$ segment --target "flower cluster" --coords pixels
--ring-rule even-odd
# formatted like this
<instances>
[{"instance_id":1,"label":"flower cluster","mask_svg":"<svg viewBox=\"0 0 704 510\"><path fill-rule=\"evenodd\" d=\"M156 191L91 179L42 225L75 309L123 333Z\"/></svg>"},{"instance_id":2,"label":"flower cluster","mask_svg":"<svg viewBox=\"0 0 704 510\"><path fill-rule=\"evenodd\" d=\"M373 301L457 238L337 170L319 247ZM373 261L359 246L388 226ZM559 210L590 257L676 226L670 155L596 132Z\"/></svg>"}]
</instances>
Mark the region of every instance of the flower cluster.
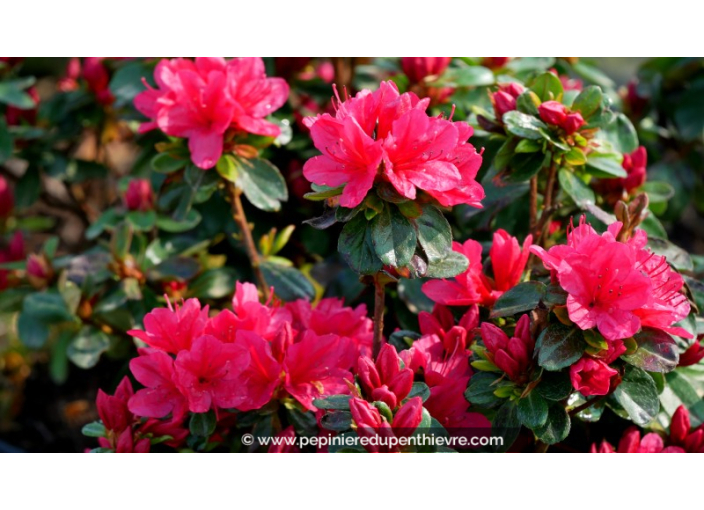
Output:
<instances>
[{"instance_id":1,"label":"flower cluster","mask_svg":"<svg viewBox=\"0 0 704 510\"><path fill-rule=\"evenodd\" d=\"M337 97L336 112L332 115L326 113L306 119L315 147L323 154L307 160L303 170L304 176L314 184L335 187L345 186L339 202L344 207L353 208L360 204L377 181L389 182L400 195L408 199L416 199L418 189L425 192L446 207L462 203L478 206L484 195L483 187L474 179L481 164L481 156L468 141L474 130L467 124L430 116L426 113L429 103L429 99L420 99L413 93L400 94L395 84L390 81L381 83L379 89L374 92L364 90L344 101Z\"/></svg>"},{"instance_id":2,"label":"flower cluster","mask_svg":"<svg viewBox=\"0 0 704 510\"><path fill-rule=\"evenodd\" d=\"M567 244L555 246L546 251L538 245L531 246L531 252L541 258L546 268L551 270L553 279L568 293L567 308L570 320L583 330L597 328L607 341L619 344L622 339L631 337L643 327L659 329L674 335L691 338L691 334L673 324L685 318L691 309L688 300L681 292L684 282L681 276L670 267L665 257L655 254L646 248L647 234L642 230L637 230L632 238L625 242L618 241L617 237L622 227L620 222L613 223L603 235L599 235L582 217L579 226L570 230L567 236Z\"/></svg>"},{"instance_id":3,"label":"flower cluster","mask_svg":"<svg viewBox=\"0 0 704 510\"><path fill-rule=\"evenodd\" d=\"M354 310L343 306L340 300L325 300L316 308L303 300L285 305L278 303L260 303L255 285L238 283L231 310L224 310L210 318L208 307L202 307L196 298L187 300L180 306L152 310L144 319L145 330L131 330L131 334L148 345L130 365L133 375L146 388L136 392L129 402L129 409L140 417L163 418L170 414L175 419L182 418L188 412L199 413L222 409L254 410L263 406L273 399L295 399L304 409L315 410L312 400L329 395L350 392L347 382L352 380L351 368L360 354L369 350L371 323L363 306ZM345 319L340 322L322 322L321 317L326 315Z\"/></svg>"},{"instance_id":4,"label":"flower cluster","mask_svg":"<svg viewBox=\"0 0 704 510\"><path fill-rule=\"evenodd\" d=\"M115 99L109 88L110 75L104 62L110 57L86 57L82 59L74 57L69 60L65 75L58 84L59 90L66 92L79 89L79 79L83 79L87 85L88 90L93 94L101 105L107 106L112 104Z\"/></svg>"},{"instance_id":5,"label":"flower cluster","mask_svg":"<svg viewBox=\"0 0 704 510\"><path fill-rule=\"evenodd\" d=\"M653 432L649 433L642 437L640 431L634 427L629 428L623 435L616 449L606 441L602 441L600 445L592 444L591 453L704 453L704 424L692 430L689 412L686 407L680 405L671 418L669 435L665 437Z\"/></svg>"},{"instance_id":6,"label":"flower cluster","mask_svg":"<svg viewBox=\"0 0 704 510\"><path fill-rule=\"evenodd\" d=\"M523 315L517 322L514 334L510 338L500 327L488 322L481 323L481 335L487 350L487 358L505 373L511 381L520 384L526 383L530 374L529 372L533 365L533 354L535 343L530 331L530 319L528 315Z\"/></svg>"},{"instance_id":7,"label":"flower cluster","mask_svg":"<svg viewBox=\"0 0 704 510\"><path fill-rule=\"evenodd\" d=\"M481 244L471 239L462 244L453 241L453 250L466 256L469 261L469 266L467 270L453 279L432 280L425 283L422 288L423 292L436 303L449 306L466 306L476 304L491 308L497 299L505 292L519 283L526 265L529 255L528 247L532 244L532 236L528 234L521 248L517 239L509 235L506 231L499 229L494 233L490 256L493 273L493 279L483 273L482 248Z\"/></svg>"},{"instance_id":8,"label":"flower cluster","mask_svg":"<svg viewBox=\"0 0 704 510\"><path fill-rule=\"evenodd\" d=\"M265 118L286 103L290 88L282 78L267 78L262 58L252 58L237 58L227 61L222 58L197 58L193 61L181 58L160 61L154 72L157 89L149 88L135 98L135 107L151 120L140 127L141 133L157 128L170 136L188 138L191 157L195 165L203 169L213 168L222 154L227 132L242 132L271 137L279 136L280 128Z\"/></svg>"},{"instance_id":9,"label":"flower cluster","mask_svg":"<svg viewBox=\"0 0 704 510\"><path fill-rule=\"evenodd\" d=\"M549 125L556 126L563 130L566 135L571 135L578 131L586 123L582 116L579 112L570 112L566 106L557 101L546 101L538 107L540 118Z\"/></svg>"}]
</instances>

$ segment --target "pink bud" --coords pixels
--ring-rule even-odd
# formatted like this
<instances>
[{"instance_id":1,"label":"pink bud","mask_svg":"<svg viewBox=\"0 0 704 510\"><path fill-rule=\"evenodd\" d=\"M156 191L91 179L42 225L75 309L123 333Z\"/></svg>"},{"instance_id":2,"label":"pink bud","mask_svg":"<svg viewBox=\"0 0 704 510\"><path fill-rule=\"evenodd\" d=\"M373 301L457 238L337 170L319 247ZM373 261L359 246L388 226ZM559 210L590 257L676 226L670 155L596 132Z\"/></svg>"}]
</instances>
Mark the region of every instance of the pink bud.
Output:
<instances>
[{"instance_id":1,"label":"pink bud","mask_svg":"<svg viewBox=\"0 0 704 510\"><path fill-rule=\"evenodd\" d=\"M680 405L672 416L670 427L670 437L673 444L678 445L684 444L691 427L689 412L684 405Z\"/></svg>"},{"instance_id":2,"label":"pink bud","mask_svg":"<svg viewBox=\"0 0 704 510\"><path fill-rule=\"evenodd\" d=\"M371 396L374 401L380 401L385 403L391 409L395 409L398 403L396 396L385 384L383 386L373 389L371 393Z\"/></svg>"},{"instance_id":3,"label":"pink bud","mask_svg":"<svg viewBox=\"0 0 704 510\"><path fill-rule=\"evenodd\" d=\"M378 410L367 402L359 398L354 397L350 399L350 411L355 424L359 427L367 427L375 429L382 425L382 419Z\"/></svg>"},{"instance_id":4,"label":"pink bud","mask_svg":"<svg viewBox=\"0 0 704 510\"><path fill-rule=\"evenodd\" d=\"M618 448L618 453L636 453L640 446L640 442L641 438L640 433L638 429L633 427L627 430L623 435L619 443Z\"/></svg>"},{"instance_id":5,"label":"pink bud","mask_svg":"<svg viewBox=\"0 0 704 510\"><path fill-rule=\"evenodd\" d=\"M505 113L512 111L516 109L516 98L512 96L508 93L500 90L492 95L492 101L494 109L495 115L497 121L501 121Z\"/></svg>"},{"instance_id":6,"label":"pink bud","mask_svg":"<svg viewBox=\"0 0 704 510\"><path fill-rule=\"evenodd\" d=\"M567 135L571 135L580 129L585 123L585 122L580 113L570 113L561 125L562 129L564 130Z\"/></svg>"},{"instance_id":7,"label":"pink bud","mask_svg":"<svg viewBox=\"0 0 704 510\"><path fill-rule=\"evenodd\" d=\"M388 384L389 388L395 395L398 402L399 402L407 397L411 390L413 385L413 371L409 368L405 368L398 373Z\"/></svg>"},{"instance_id":8,"label":"pink bud","mask_svg":"<svg viewBox=\"0 0 704 510\"><path fill-rule=\"evenodd\" d=\"M392 426L398 437L408 436L413 433L420 424L422 420L422 410L423 412L422 399L419 397L413 397L401 407L394 417Z\"/></svg>"},{"instance_id":9,"label":"pink bud","mask_svg":"<svg viewBox=\"0 0 704 510\"><path fill-rule=\"evenodd\" d=\"M357 374L362 388L366 394L370 394L373 390L381 385L381 381L376 368L372 360L366 357L360 357L358 361L357 370Z\"/></svg>"},{"instance_id":10,"label":"pink bud","mask_svg":"<svg viewBox=\"0 0 704 510\"><path fill-rule=\"evenodd\" d=\"M129 210L148 211L154 209L154 196L151 183L148 179L135 179L129 182L128 187L125 193L124 198L125 205Z\"/></svg>"},{"instance_id":11,"label":"pink bud","mask_svg":"<svg viewBox=\"0 0 704 510\"><path fill-rule=\"evenodd\" d=\"M7 181L4 177L0 176L0 219L5 219L9 217L12 213L14 208L14 194Z\"/></svg>"},{"instance_id":12,"label":"pink bud","mask_svg":"<svg viewBox=\"0 0 704 510\"><path fill-rule=\"evenodd\" d=\"M377 370L379 373L381 380L386 381L391 379L400 371L400 364L396 349L393 345L386 343L381 348L376 363Z\"/></svg>"},{"instance_id":13,"label":"pink bud","mask_svg":"<svg viewBox=\"0 0 704 510\"><path fill-rule=\"evenodd\" d=\"M408 77L411 83L418 83L428 76L442 74L449 65L451 61L451 57L402 57L401 64L403 71Z\"/></svg>"},{"instance_id":14,"label":"pink bud","mask_svg":"<svg viewBox=\"0 0 704 510\"><path fill-rule=\"evenodd\" d=\"M561 126L567 117L567 111L564 105L556 101L548 101L541 104L538 109L541 119L546 123L557 126Z\"/></svg>"},{"instance_id":15,"label":"pink bud","mask_svg":"<svg viewBox=\"0 0 704 510\"><path fill-rule=\"evenodd\" d=\"M511 357L505 350L501 349L494 354L494 364L508 375L509 379L513 380L518 378L521 372L521 368L518 362Z\"/></svg>"},{"instance_id":16,"label":"pink bud","mask_svg":"<svg viewBox=\"0 0 704 510\"><path fill-rule=\"evenodd\" d=\"M481 335L485 345L490 352L495 353L501 349L506 349L508 342L508 336L498 327L493 324L487 322L481 323Z\"/></svg>"}]
</instances>

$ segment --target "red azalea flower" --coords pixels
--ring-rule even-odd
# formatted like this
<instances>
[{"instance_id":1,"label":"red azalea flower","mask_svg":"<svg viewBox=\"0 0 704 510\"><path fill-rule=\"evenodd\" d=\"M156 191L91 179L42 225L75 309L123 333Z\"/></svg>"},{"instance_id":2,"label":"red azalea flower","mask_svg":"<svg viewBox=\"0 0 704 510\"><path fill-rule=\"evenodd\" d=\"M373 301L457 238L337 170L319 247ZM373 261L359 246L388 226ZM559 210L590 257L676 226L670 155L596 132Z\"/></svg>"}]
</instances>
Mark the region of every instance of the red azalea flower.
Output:
<instances>
[{"instance_id":1,"label":"red azalea flower","mask_svg":"<svg viewBox=\"0 0 704 510\"><path fill-rule=\"evenodd\" d=\"M356 346L360 356L370 356L373 339L373 322L367 315L367 309L365 303L353 308L344 306L344 300L336 298L326 298L319 301L314 308L309 301L302 299L287 303L285 307L292 315L291 323L294 329L299 332L310 330L319 335L333 334L351 340Z\"/></svg>"},{"instance_id":2,"label":"red azalea flower","mask_svg":"<svg viewBox=\"0 0 704 510\"><path fill-rule=\"evenodd\" d=\"M237 381L236 376L250 360L245 356L240 356L240 352L231 344L224 343L212 336L206 335L196 338L193 342L190 350L184 350L180 351L174 363L175 377L179 387L188 401L189 411L196 413L201 413L220 408L227 409L235 407Z\"/></svg>"},{"instance_id":3,"label":"red azalea flower","mask_svg":"<svg viewBox=\"0 0 704 510\"><path fill-rule=\"evenodd\" d=\"M140 356L130 361L130 369L134 377L146 388L137 391L129 400L129 408L131 412L138 416L154 418L163 418L171 413L174 420L180 419L186 414L188 403L181 390L177 385L174 369L174 358L162 351L144 349L140 351Z\"/></svg>"},{"instance_id":4,"label":"red azalea flower","mask_svg":"<svg viewBox=\"0 0 704 510\"><path fill-rule=\"evenodd\" d=\"M177 355L182 350L188 350L195 338L202 335L208 321L208 305L201 309L199 301L194 298L186 300L179 308L178 303L174 308L169 301L169 308L158 308L145 315L144 322L145 331L137 330L129 330L128 334L140 339L152 347Z\"/></svg>"},{"instance_id":5,"label":"red azalea flower","mask_svg":"<svg viewBox=\"0 0 704 510\"><path fill-rule=\"evenodd\" d=\"M573 387L585 396L600 395L607 395L610 390L613 379L618 377L618 371L611 368L603 361L584 356L578 361L570 367L570 376Z\"/></svg>"},{"instance_id":6,"label":"red azalea flower","mask_svg":"<svg viewBox=\"0 0 704 510\"><path fill-rule=\"evenodd\" d=\"M384 343L375 362L370 358L365 356L360 357L357 364L357 373L360 383L367 397L374 401L383 401L393 410L406 398L412 389L413 381L413 371L410 367L401 369L401 361L394 346Z\"/></svg>"},{"instance_id":7,"label":"red azalea flower","mask_svg":"<svg viewBox=\"0 0 704 510\"><path fill-rule=\"evenodd\" d=\"M336 187L346 185L339 201L341 206L352 208L360 204L377 179L389 181L399 193L408 199L415 199L417 188L426 191L446 206L464 202L475 206L484 196L483 190L474 179L482 158L467 141L473 130L466 124L428 116L425 111L429 103L427 99L421 100L413 93L399 94L394 82L383 82L375 93L365 90L344 101L338 99L336 115L323 114L306 120L315 146L323 154L308 160L304 166L304 177L316 184Z\"/></svg>"},{"instance_id":8,"label":"red azalea flower","mask_svg":"<svg viewBox=\"0 0 704 510\"><path fill-rule=\"evenodd\" d=\"M622 226L620 222L613 223L601 237L582 217L577 228L571 227L567 237L567 244L555 246L546 251L537 245L531 246L531 251L541 258L546 267L553 272L553 276L568 293L567 306L570 319L582 329L598 328L600 333L609 341L631 337L643 326L648 326L687 338L693 338L685 329L671 326L689 315L690 306L688 300L680 291L684 283L682 277L670 268L665 257L656 255L646 249L647 234L639 229L627 243L618 242L616 238Z\"/></svg>"},{"instance_id":9,"label":"red azalea flower","mask_svg":"<svg viewBox=\"0 0 704 510\"><path fill-rule=\"evenodd\" d=\"M279 126L263 119L285 104L290 89L283 79L266 77L263 61L259 58L237 58L227 61L222 58L197 58L193 61L179 58L170 60L162 60L157 66L154 74L158 88L145 90L135 98L135 107L152 120L139 128L143 132L159 127L166 135L188 138L192 161L202 169L213 168L222 154L225 132L229 129L273 137L280 133Z\"/></svg>"},{"instance_id":10,"label":"red azalea flower","mask_svg":"<svg viewBox=\"0 0 704 510\"><path fill-rule=\"evenodd\" d=\"M704 358L704 348L701 343L701 337L695 341L685 352L680 355L678 366L689 366L697 364Z\"/></svg>"},{"instance_id":11,"label":"red azalea flower","mask_svg":"<svg viewBox=\"0 0 704 510\"><path fill-rule=\"evenodd\" d=\"M526 382L529 370L533 364L533 354L535 343L530 332L530 319L528 315L523 315L517 323L514 334L511 338L500 328L488 322L481 323L481 335L487 350L488 357L496 366L506 373L510 380L521 384Z\"/></svg>"},{"instance_id":12,"label":"red azalea flower","mask_svg":"<svg viewBox=\"0 0 704 510\"><path fill-rule=\"evenodd\" d=\"M503 293L519 283L530 253L527 249L532 241L532 235L527 236L521 249L517 239L500 229L494 234L490 257L494 274L494 281L483 274L482 257L482 245L475 241L469 239L462 245L453 241L453 250L463 254L469 259L469 267L465 272L450 280L444 279L431 280L423 284L422 289L427 296L437 303L449 306L465 306L475 304L480 304L487 307L492 307L494 303Z\"/></svg>"}]
</instances>

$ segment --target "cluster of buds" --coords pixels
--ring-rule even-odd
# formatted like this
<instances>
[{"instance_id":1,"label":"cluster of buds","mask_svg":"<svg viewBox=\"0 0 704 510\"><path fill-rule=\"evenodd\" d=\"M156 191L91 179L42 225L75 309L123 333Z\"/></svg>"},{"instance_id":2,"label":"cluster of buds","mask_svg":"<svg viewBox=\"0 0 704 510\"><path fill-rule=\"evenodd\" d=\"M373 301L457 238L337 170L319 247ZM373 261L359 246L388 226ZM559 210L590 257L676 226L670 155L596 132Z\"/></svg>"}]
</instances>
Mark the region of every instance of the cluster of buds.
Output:
<instances>
[{"instance_id":1,"label":"cluster of buds","mask_svg":"<svg viewBox=\"0 0 704 510\"><path fill-rule=\"evenodd\" d=\"M414 375L412 368L401 368L402 364L395 348L389 344L383 344L375 363L369 357L363 356L358 359L357 374L364 393L374 401L384 402L391 410L395 409L408 395L412 388Z\"/></svg>"},{"instance_id":2,"label":"cluster of buds","mask_svg":"<svg viewBox=\"0 0 704 510\"><path fill-rule=\"evenodd\" d=\"M517 83L513 82L511 83L501 84L498 91L494 92L490 97L494 110L496 121L501 122L504 114L510 111L516 110L516 99L524 92L525 88Z\"/></svg>"},{"instance_id":3,"label":"cluster of buds","mask_svg":"<svg viewBox=\"0 0 704 510\"><path fill-rule=\"evenodd\" d=\"M566 135L572 135L580 129L586 123L580 112L572 112L564 105L557 101L546 101L538 107L540 118L549 125L557 126L564 131Z\"/></svg>"},{"instance_id":4,"label":"cluster of buds","mask_svg":"<svg viewBox=\"0 0 704 510\"><path fill-rule=\"evenodd\" d=\"M506 374L510 380L518 384L527 383L533 363L532 359L535 344L530 331L530 319L528 315L523 315L517 322L513 336L509 338L507 334L500 328L488 322L481 323L481 335L487 350L486 355L489 360Z\"/></svg>"}]
</instances>

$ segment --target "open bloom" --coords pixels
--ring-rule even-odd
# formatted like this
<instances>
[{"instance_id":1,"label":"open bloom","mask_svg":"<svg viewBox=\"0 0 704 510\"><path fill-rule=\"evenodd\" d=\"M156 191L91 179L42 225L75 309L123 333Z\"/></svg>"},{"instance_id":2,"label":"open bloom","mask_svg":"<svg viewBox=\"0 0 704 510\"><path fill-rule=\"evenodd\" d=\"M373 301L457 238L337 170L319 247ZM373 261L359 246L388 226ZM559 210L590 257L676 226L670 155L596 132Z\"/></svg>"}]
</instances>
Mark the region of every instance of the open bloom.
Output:
<instances>
[{"instance_id":1,"label":"open bloom","mask_svg":"<svg viewBox=\"0 0 704 510\"><path fill-rule=\"evenodd\" d=\"M527 236L521 248L516 238L511 236L505 231L501 229L494 233L490 256L494 277L490 278L483 273L481 244L473 240L468 240L463 244L453 242L453 250L466 256L470 262L467 270L453 279L439 279L426 282L422 287L423 292L431 299L437 303L449 306L464 306L478 304L489 307L505 292L519 283L530 253L528 249L532 241L532 235Z\"/></svg>"},{"instance_id":2,"label":"open bloom","mask_svg":"<svg viewBox=\"0 0 704 510\"><path fill-rule=\"evenodd\" d=\"M585 396L598 395L607 395L610 390L612 382L618 375L618 371L611 368L603 361L584 356L578 361L570 367L570 376L573 387Z\"/></svg>"},{"instance_id":3,"label":"open bloom","mask_svg":"<svg viewBox=\"0 0 704 510\"><path fill-rule=\"evenodd\" d=\"M530 319L528 315L523 315L517 322L514 334L511 338L500 328L488 322L481 323L481 335L487 349L487 355L493 363L507 374L508 378L517 383L523 383L527 381L528 372L532 365L533 354L535 343L530 332Z\"/></svg>"},{"instance_id":4,"label":"open bloom","mask_svg":"<svg viewBox=\"0 0 704 510\"><path fill-rule=\"evenodd\" d=\"M610 225L607 232L600 236L582 217L577 228L572 227L567 236L567 244L552 247L547 251L535 244L530 250L543 260L545 266L553 272L553 276L568 293L567 304L569 318L582 329L598 328L599 332L609 341L619 340L633 336L643 326L653 327L675 335L691 338L691 334L672 324L683 319L689 314L690 306L688 300L680 291L684 283L682 277L669 266L665 257L656 255L645 248L648 234L639 229L626 244L615 240L623 224L619 222Z\"/></svg>"},{"instance_id":5,"label":"open bloom","mask_svg":"<svg viewBox=\"0 0 704 510\"><path fill-rule=\"evenodd\" d=\"M170 136L188 138L192 161L202 169L212 168L221 156L226 130L241 131L264 136L277 136L280 131L278 126L263 119L284 104L288 96L289 88L285 81L279 78L267 78L262 58L237 58L227 61L222 58L198 58L194 61L179 58L160 61L155 70L156 89L149 88L135 97L135 107L152 120L139 128L142 133L157 127Z\"/></svg>"},{"instance_id":6,"label":"open bloom","mask_svg":"<svg viewBox=\"0 0 704 510\"><path fill-rule=\"evenodd\" d=\"M335 115L325 114L305 119L315 146L322 154L307 160L303 170L304 176L315 184L336 187L345 185L339 204L350 209L360 204L377 179L390 182L399 194L409 199L416 199L417 190L425 191L447 206L465 203L478 206L485 193L475 179L482 158L467 141L473 129L465 123L429 116L426 112L429 102L428 98L422 100L412 93L400 94L395 84L389 81L381 83L378 91L363 90L355 96L344 101L337 99Z\"/></svg>"}]
</instances>

